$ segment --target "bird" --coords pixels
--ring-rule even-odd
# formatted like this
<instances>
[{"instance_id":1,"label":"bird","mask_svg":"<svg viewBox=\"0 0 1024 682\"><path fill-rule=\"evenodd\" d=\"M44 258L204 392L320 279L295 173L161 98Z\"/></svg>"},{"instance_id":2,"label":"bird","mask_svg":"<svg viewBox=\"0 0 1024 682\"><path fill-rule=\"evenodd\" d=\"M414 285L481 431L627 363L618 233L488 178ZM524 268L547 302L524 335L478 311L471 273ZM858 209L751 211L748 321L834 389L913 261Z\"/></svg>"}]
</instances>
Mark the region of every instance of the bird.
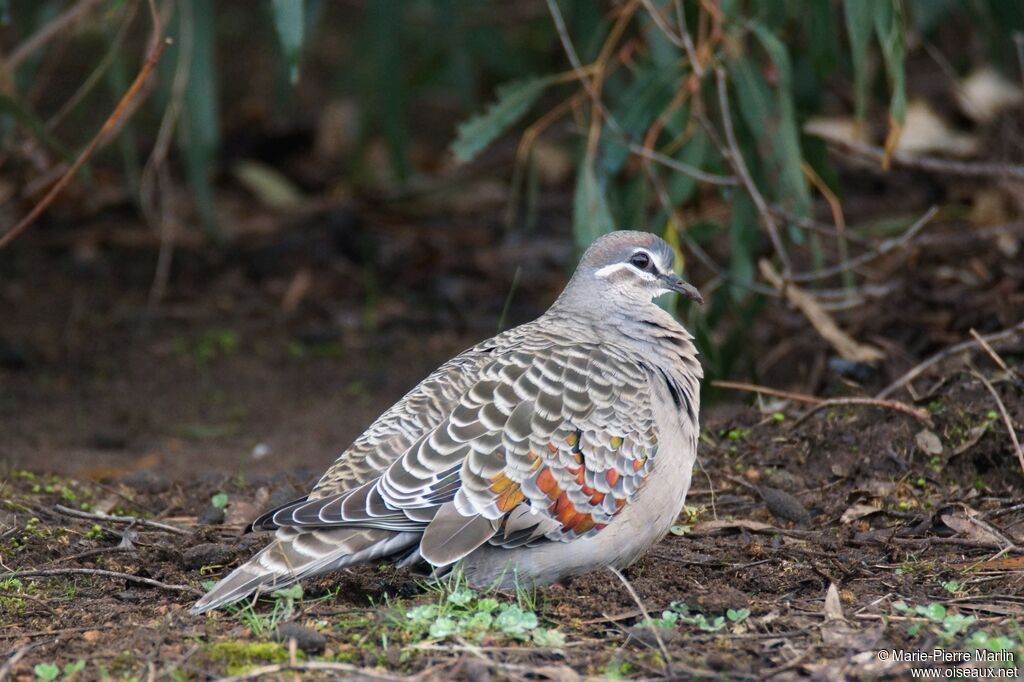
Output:
<instances>
[{"instance_id":1,"label":"bird","mask_svg":"<svg viewBox=\"0 0 1024 682\"><path fill-rule=\"evenodd\" d=\"M274 591L308 577L374 561L388 561L401 566L425 566L437 576L458 568L471 586L501 589L554 583L604 567L625 568L668 533L682 509L690 484L699 434L699 390L703 373L692 336L654 300L671 291L703 304L699 291L674 272L674 251L665 240L649 232L620 230L599 237L584 253L564 289L544 315L473 346L439 367L371 424L326 471L307 496L262 514L251 528L275 532L272 542L213 586L191 609L196 615L260 593Z\"/></svg>"}]
</instances>

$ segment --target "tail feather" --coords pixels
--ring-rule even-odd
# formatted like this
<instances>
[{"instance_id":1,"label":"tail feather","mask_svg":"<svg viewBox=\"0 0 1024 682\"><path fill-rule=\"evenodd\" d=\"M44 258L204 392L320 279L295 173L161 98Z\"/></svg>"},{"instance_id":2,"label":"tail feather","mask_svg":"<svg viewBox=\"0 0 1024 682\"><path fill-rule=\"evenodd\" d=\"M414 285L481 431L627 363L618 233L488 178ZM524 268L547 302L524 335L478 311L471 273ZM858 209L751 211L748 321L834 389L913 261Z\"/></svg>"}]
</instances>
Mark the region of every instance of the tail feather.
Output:
<instances>
[{"instance_id":1,"label":"tail feather","mask_svg":"<svg viewBox=\"0 0 1024 682\"><path fill-rule=\"evenodd\" d=\"M395 532L372 529L326 529L301 532L290 528L282 528L277 532L275 540L246 563L237 568L219 582L193 606L191 613L198 614L239 601L254 593L277 590L309 576L384 557L406 549L418 542L421 534L413 532Z\"/></svg>"}]
</instances>

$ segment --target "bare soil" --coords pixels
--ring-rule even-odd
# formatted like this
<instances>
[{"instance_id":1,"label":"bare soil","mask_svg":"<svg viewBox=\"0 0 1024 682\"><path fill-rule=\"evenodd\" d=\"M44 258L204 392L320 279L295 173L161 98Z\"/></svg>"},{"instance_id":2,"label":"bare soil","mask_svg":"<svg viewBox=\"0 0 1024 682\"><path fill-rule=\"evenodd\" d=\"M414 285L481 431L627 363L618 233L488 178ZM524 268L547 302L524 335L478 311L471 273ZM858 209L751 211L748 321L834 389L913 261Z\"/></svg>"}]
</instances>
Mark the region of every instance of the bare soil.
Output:
<instances>
[{"instance_id":1,"label":"bare soil","mask_svg":"<svg viewBox=\"0 0 1024 682\"><path fill-rule=\"evenodd\" d=\"M181 250L166 303L151 310L146 301L156 252L115 245L111 225L95 224L96 248L69 247L59 226L25 239L5 264L0 284L0 441L4 466L0 514L0 556L3 571L48 571L0 581L0 674L33 681L38 664L87 662L78 679L210 679L289 659L287 650L230 613L187 614L204 581L216 578L251 554L266 538L244 528L265 507L297 496L371 420L443 360L497 329L517 265L524 265L504 325L539 314L563 284L572 249L566 237L511 241L494 222L410 226L383 213L363 211L358 224L348 214L318 219L283 238L251 238L214 257ZM893 397L924 410L931 425L886 408L838 405L801 419L807 405L767 399L758 408L726 401L723 391L705 412L700 465L679 528L624 573L639 599L606 572L540 591L536 606L541 620L565 633L567 645L547 648L501 640L469 643L412 641L396 624L410 606L433 598L412 573L370 565L309 582L291 619L324 635L327 651L303 658L350 666L357 677L418 675L425 679L725 678L903 678L911 665L877 661L878 649L967 648L964 636L942 640L943 623L896 609L941 602L950 613L977 618L969 629L1024 640L1024 477L997 405L977 375L990 379L1013 422L1024 424L1024 386L978 348L947 358ZM856 383L828 368L829 348L799 317L779 304L757 324L754 341L775 354L761 373L778 385L822 395L871 395L920 359L966 337L1007 327L1021 311L1024 274L1019 262L980 239L965 245L950 226L908 260L878 266L878 281L897 280L889 295L871 301L843 323L856 335L884 347L895 360ZM645 611L656 618L675 601L731 621L714 633L689 624L654 630L642 625ZM57 508L134 517L180 528L180 534L145 524L73 516ZM1020 368L1024 347L1019 337L997 347L1008 365ZM359 260L362 248L380 248L373 268ZM219 518L210 498L227 494L226 519Z\"/></svg>"}]
</instances>

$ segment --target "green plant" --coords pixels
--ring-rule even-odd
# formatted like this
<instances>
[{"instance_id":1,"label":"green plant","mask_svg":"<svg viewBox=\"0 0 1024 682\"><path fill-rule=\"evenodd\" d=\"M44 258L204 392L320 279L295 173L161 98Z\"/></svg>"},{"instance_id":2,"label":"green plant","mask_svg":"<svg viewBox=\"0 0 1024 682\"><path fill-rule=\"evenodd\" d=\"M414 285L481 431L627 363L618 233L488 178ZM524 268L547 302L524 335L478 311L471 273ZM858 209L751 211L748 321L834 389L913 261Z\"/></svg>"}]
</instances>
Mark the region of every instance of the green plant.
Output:
<instances>
[{"instance_id":1,"label":"green plant","mask_svg":"<svg viewBox=\"0 0 1024 682\"><path fill-rule=\"evenodd\" d=\"M212 496L210 501L212 506L218 509L222 509L226 508L229 502L229 499L227 494L223 492L218 492Z\"/></svg>"},{"instance_id":2,"label":"green plant","mask_svg":"<svg viewBox=\"0 0 1024 682\"><path fill-rule=\"evenodd\" d=\"M556 647L565 645L564 635L557 630L541 627L535 608L535 598L526 590L517 590L517 603L503 603L493 596L482 596L470 588L461 574L457 573L429 587L436 601L406 610L401 618L395 619L395 625L404 630L414 638L425 638L441 640L458 637L478 642L486 637L506 638L524 641L531 641L539 646Z\"/></svg>"},{"instance_id":3,"label":"green plant","mask_svg":"<svg viewBox=\"0 0 1024 682\"><path fill-rule=\"evenodd\" d=\"M269 612L257 612L255 602L247 602L242 605L229 606L227 610L230 614L241 622L257 637L265 637L269 635L283 622L293 615L296 603L302 599L303 591L301 585L297 584L275 591L270 595L273 600L273 606ZM204 586L208 589L214 585L214 581L204 581Z\"/></svg>"},{"instance_id":4,"label":"green plant","mask_svg":"<svg viewBox=\"0 0 1024 682\"><path fill-rule=\"evenodd\" d=\"M915 637L927 631L937 637L946 648L956 646L970 650L984 649L988 651L1015 651L1017 656L1024 655L1024 641L1021 637L1020 629L1011 620L1006 623L1006 627L1016 627L1016 635L992 633L986 629L976 628L977 618L952 612L942 603L932 602L926 605L910 605L900 600L892 605L896 612L912 619L907 628L908 635Z\"/></svg>"},{"instance_id":5,"label":"green plant","mask_svg":"<svg viewBox=\"0 0 1024 682\"><path fill-rule=\"evenodd\" d=\"M642 621L641 626L651 626L672 629L684 624L693 626L704 632L717 632L727 627L726 617L730 623L739 624L749 617L750 613L748 609L729 610L725 616L709 616L699 611L693 611L687 604L680 602L672 602L668 610L663 611L660 618Z\"/></svg>"}]
</instances>

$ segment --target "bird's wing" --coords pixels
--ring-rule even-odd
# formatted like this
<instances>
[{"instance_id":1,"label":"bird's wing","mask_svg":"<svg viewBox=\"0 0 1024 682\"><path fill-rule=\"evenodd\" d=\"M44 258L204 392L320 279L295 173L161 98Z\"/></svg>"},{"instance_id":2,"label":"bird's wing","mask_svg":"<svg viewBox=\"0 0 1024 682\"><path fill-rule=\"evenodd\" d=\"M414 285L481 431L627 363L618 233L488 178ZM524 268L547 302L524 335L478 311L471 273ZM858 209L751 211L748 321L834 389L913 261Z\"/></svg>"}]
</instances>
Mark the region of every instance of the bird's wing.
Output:
<instances>
[{"instance_id":1,"label":"bird's wing","mask_svg":"<svg viewBox=\"0 0 1024 682\"><path fill-rule=\"evenodd\" d=\"M442 365L378 418L336 461L325 473L310 494L309 498L324 498L356 488L369 480L375 479L407 450L417 440L434 429L450 414L461 398L478 381L482 369L492 361L490 354L503 339L499 336L491 341L475 346Z\"/></svg>"},{"instance_id":2,"label":"bird's wing","mask_svg":"<svg viewBox=\"0 0 1024 682\"><path fill-rule=\"evenodd\" d=\"M335 485L332 493L290 505L269 515L263 527L320 528L354 526L398 532L422 530L421 555L435 565L445 565L461 558L484 542L514 546L543 539L568 540L598 532L631 500L646 478L657 450L657 436L650 403L649 372L640 364L606 346L590 343L562 344L549 340L494 353L438 424L410 442L380 475L365 474L342 461L345 483L358 479L354 486Z\"/></svg>"}]
</instances>

